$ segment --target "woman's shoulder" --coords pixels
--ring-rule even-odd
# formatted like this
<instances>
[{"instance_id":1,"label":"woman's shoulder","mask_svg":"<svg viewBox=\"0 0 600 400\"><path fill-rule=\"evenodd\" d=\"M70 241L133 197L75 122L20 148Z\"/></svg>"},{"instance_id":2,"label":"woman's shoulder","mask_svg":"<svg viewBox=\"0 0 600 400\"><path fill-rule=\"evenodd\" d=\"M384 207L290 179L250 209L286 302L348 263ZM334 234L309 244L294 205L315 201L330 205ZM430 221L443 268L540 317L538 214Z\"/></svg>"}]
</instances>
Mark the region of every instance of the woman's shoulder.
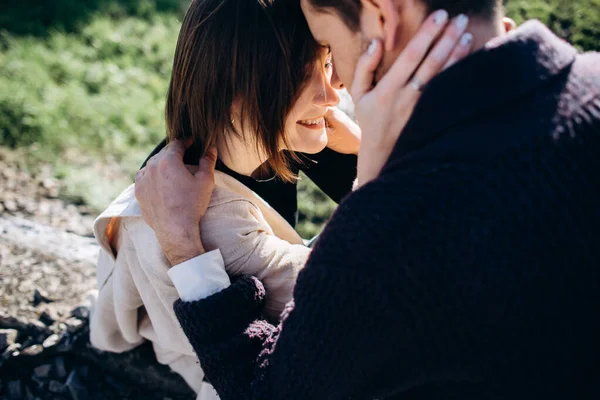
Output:
<instances>
[{"instance_id":1,"label":"woman's shoulder","mask_svg":"<svg viewBox=\"0 0 600 400\"><path fill-rule=\"evenodd\" d=\"M210 225L212 230L216 229L223 230L238 226L246 226L250 220L254 224L268 225L258 205L250 199L233 191L226 187L216 185L213 191L211 200L203 218L201 225Z\"/></svg>"},{"instance_id":2,"label":"woman's shoulder","mask_svg":"<svg viewBox=\"0 0 600 400\"><path fill-rule=\"evenodd\" d=\"M264 220L260 206L258 202L263 200L246 186L232 177L219 171L215 171L215 185L209 205L204 218L209 218L225 214L230 217L254 219L258 218L262 223Z\"/></svg>"}]
</instances>

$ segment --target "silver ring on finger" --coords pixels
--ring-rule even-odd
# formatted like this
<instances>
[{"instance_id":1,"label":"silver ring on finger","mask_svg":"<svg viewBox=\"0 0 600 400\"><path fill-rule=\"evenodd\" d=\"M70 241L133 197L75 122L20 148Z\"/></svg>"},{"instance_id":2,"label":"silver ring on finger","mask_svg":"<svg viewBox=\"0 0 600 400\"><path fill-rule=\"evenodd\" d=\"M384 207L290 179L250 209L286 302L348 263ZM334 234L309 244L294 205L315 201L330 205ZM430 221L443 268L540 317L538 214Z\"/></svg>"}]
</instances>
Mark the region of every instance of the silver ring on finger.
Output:
<instances>
[{"instance_id":1,"label":"silver ring on finger","mask_svg":"<svg viewBox=\"0 0 600 400\"><path fill-rule=\"evenodd\" d=\"M417 76L414 76L410 81L408 85L414 89L419 92L423 92L422 91L425 86Z\"/></svg>"}]
</instances>

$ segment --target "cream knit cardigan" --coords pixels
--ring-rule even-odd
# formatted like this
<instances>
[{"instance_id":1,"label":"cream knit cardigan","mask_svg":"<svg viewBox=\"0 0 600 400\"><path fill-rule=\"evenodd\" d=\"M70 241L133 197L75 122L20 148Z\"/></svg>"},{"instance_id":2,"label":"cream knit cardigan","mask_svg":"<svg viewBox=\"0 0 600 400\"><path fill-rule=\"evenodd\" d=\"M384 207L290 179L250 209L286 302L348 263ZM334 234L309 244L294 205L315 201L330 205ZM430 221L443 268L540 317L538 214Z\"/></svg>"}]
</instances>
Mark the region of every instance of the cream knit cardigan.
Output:
<instances>
[{"instance_id":1,"label":"cream knit cardigan","mask_svg":"<svg viewBox=\"0 0 600 400\"><path fill-rule=\"evenodd\" d=\"M91 316L91 342L97 348L113 352L124 352L137 346L145 340L152 341L158 362L169 366L183 377L202 399L215 399L217 394L202 394L210 391L202 381L203 374L192 348L180 327L172 308L178 294L167 273L170 265L161 250L153 230L142 220L132 184L94 222L94 233L101 248L97 271L98 297ZM200 226L202 241L207 251L219 249L229 274L251 274L262 280L268 291L266 311L276 317L291 298L298 271L304 266L310 251L296 232L282 217L254 192L230 176L217 171L215 178L216 183L210 204Z\"/></svg>"}]
</instances>

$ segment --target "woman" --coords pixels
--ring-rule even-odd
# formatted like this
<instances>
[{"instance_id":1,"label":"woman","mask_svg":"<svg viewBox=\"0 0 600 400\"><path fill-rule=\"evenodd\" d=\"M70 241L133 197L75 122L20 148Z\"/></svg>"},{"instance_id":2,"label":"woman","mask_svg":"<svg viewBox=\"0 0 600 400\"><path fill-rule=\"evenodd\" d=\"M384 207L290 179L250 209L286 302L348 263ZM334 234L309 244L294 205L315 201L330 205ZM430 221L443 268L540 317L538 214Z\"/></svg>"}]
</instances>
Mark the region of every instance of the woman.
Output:
<instances>
[{"instance_id":1,"label":"woman","mask_svg":"<svg viewBox=\"0 0 600 400\"><path fill-rule=\"evenodd\" d=\"M216 186L205 218L200 228L206 250L220 249L225 266L231 274L251 274L261 278L270 291L266 310L272 319L279 315L290 298L297 274L310 251L292 227L295 217L295 181L298 170L303 169L328 193L337 200L349 191L356 173L356 157L323 150L328 142L327 120L339 137L334 149L356 154L359 142L357 127L346 117L332 108L340 101L335 89L341 87L334 76L328 49L318 46L312 38L299 7L278 1L274 2L227 0L194 0L187 11L179 36L166 106L167 140L182 139L192 142L187 157L188 163L197 165L199 157L212 147L218 148L220 172L216 174ZM152 229L142 221L132 186L121 194L95 222L94 231L102 249L98 265L99 295L91 318L91 341L97 348L117 352L128 351L148 339L152 342L159 362L168 365L182 376L201 398L215 397L203 376L192 348L182 332L171 307L179 295L169 278L168 271L178 260L167 260ZM299 153L321 153L311 161ZM263 192L272 204L263 200L252 189Z\"/></svg>"}]
</instances>

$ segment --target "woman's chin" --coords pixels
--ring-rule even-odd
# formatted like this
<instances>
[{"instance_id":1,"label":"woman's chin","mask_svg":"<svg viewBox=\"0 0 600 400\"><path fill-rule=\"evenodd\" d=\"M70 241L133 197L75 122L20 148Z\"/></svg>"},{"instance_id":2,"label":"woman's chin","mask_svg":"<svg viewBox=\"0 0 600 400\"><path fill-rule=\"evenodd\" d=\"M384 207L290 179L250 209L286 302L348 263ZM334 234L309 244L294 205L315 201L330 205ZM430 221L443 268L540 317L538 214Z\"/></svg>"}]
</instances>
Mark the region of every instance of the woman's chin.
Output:
<instances>
[{"instance_id":1,"label":"woman's chin","mask_svg":"<svg viewBox=\"0 0 600 400\"><path fill-rule=\"evenodd\" d=\"M293 150L295 151L304 153L309 154L315 154L320 152L326 148L328 143L328 138L327 134L325 130L322 131L324 132L309 139L308 137L303 138L302 142Z\"/></svg>"}]
</instances>

